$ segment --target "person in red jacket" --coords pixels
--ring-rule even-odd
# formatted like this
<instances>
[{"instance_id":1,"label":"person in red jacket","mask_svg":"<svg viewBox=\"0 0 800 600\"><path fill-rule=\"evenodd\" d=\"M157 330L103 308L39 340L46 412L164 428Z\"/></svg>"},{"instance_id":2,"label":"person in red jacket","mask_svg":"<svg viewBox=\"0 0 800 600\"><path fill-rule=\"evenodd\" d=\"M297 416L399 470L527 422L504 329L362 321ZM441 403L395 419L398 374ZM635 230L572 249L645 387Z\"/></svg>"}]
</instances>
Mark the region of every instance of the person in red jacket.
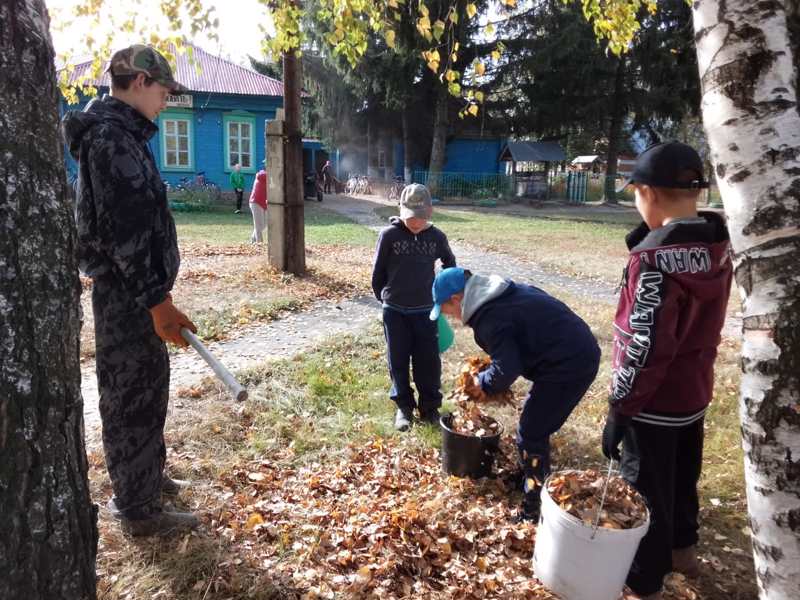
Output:
<instances>
[{"instance_id":1,"label":"person in red jacket","mask_svg":"<svg viewBox=\"0 0 800 600\"><path fill-rule=\"evenodd\" d=\"M254 229L251 235L251 243L259 243L263 241L263 231L266 227L267 195L268 180L266 171L262 169L256 175L254 183L249 200L250 209L253 217Z\"/></svg>"},{"instance_id":2,"label":"person in red jacket","mask_svg":"<svg viewBox=\"0 0 800 600\"><path fill-rule=\"evenodd\" d=\"M714 364L725 318L732 277L728 232L722 217L712 212L697 212L697 201L706 183L702 161L694 149L676 141L648 147L638 158L629 182L635 189L636 206L644 221L625 238L630 251L614 325L610 406L603 434L603 451L607 458L621 459L622 475L646 498L651 514L650 528L639 547L626 582L639 599L660 600L664 576L674 570L691 577L697 575L698 503L697 484L701 473L704 415L713 395Z\"/></svg>"}]
</instances>

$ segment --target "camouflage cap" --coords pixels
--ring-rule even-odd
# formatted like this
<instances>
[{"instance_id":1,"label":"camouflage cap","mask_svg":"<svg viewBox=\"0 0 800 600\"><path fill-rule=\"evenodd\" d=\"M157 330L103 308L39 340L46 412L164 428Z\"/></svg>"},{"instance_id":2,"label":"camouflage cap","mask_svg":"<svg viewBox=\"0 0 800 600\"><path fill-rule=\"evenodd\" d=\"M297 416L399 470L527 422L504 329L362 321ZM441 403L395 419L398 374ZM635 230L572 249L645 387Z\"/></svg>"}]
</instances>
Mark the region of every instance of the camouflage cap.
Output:
<instances>
[{"instance_id":1,"label":"camouflage cap","mask_svg":"<svg viewBox=\"0 0 800 600\"><path fill-rule=\"evenodd\" d=\"M185 93L189 91L186 87L176 81L171 68L165 57L152 47L141 44L135 44L126 48L119 50L112 55L106 70L113 75L135 75L139 73L143 73L158 83L170 89L173 94Z\"/></svg>"}]
</instances>

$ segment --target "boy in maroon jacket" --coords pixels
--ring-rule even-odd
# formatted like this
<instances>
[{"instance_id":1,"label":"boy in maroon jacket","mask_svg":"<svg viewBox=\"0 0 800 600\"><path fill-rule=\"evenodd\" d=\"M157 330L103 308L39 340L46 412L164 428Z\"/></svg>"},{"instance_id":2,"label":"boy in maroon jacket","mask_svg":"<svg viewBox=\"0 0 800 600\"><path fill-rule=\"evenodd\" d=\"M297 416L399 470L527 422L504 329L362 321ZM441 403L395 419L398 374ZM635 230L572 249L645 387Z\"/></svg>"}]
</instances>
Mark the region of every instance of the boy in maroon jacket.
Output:
<instances>
[{"instance_id":1,"label":"boy in maroon jacket","mask_svg":"<svg viewBox=\"0 0 800 600\"><path fill-rule=\"evenodd\" d=\"M628 184L634 185L637 209L645 221L625 238L630 251L614 325L610 407L603 434L603 451L607 458L621 459L622 475L646 497L651 513L651 527L640 545L628 576L628 585L640 599L660 600L664 575L674 570L690 576L697 575L698 505L697 483L701 473L704 415L713 393L714 363L725 317L732 276L728 234L723 219L715 213L697 213L697 199L708 184L703 177L703 163L695 150L685 144L670 142L651 146L639 156ZM622 441L623 451L620 458L619 445Z\"/></svg>"}]
</instances>

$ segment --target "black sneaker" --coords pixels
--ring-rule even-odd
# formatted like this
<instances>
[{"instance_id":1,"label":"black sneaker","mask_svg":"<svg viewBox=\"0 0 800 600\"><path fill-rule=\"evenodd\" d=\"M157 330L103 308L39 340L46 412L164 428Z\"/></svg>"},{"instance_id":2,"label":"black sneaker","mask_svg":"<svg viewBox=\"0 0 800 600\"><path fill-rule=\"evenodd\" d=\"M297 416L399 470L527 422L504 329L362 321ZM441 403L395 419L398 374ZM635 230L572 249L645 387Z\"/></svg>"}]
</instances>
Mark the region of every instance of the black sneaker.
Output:
<instances>
[{"instance_id":1,"label":"black sneaker","mask_svg":"<svg viewBox=\"0 0 800 600\"><path fill-rule=\"evenodd\" d=\"M536 485L534 489L524 494L520 514L520 520L529 521L538 521L540 517L541 507L541 486Z\"/></svg>"},{"instance_id":2,"label":"black sneaker","mask_svg":"<svg viewBox=\"0 0 800 600\"><path fill-rule=\"evenodd\" d=\"M411 428L413 416L412 416L411 412L401 409L397 409L395 417L395 422L394 424L397 431L403 432L407 431Z\"/></svg>"},{"instance_id":3,"label":"black sneaker","mask_svg":"<svg viewBox=\"0 0 800 600\"><path fill-rule=\"evenodd\" d=\"M420 418L424 423L432 425L437 427L440 426L440 420L441 416L438 409L435 408L427 411L421 412Z\"/></svg>"},{"instance_id":4,"label":"black sneaker","mask_svg":"<svg viewBox=\"0 0 800 600\"><path fill-rule=\"evenodd\" d=\"M242 211L240 209L236 209L234 212L234 214L241 214Z\"/></svg>"}]
</instances>

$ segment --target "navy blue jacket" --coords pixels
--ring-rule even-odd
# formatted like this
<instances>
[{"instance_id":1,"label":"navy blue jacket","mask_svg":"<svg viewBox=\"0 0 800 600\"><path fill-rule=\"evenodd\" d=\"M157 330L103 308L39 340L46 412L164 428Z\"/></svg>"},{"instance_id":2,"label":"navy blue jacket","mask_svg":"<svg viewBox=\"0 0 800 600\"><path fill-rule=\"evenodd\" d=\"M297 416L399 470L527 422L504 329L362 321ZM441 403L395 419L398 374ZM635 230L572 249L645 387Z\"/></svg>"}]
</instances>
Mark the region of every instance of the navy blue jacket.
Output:
<instances>
[{"instance_id":1,"label":"navy blue jacket","mask_svg":"<svg viewBox=\"0 0 800 600\"><path fill-rule=\"evenodd\" d=\"M575 378L595 371L600 355L600 350L596 340L587 324L563 303L537 287L509 282L508 288L499 296L484 303L471 315L467 324L473 328L475 341L492 359L492 364L479 375L482 388L486 393L497 393L507 390L520 375L531 381L571 381Z\"/></svg>"},{"instance_id":2,"label":"navy blue jacket","mask_svg":"<svg viewBox=\"0 0 800 600\"><path fill-rule=\"evenodd\" d=\"M456 266L456 261L445 234L433 225L417 234L412 233L399 218L393 217L390 221L391 225L385 228L380 232L376 250L372 276L372 288L376 298L386 306L403 310L420 311L429 310L433 307L432 286L435 275L435 260L440 259L444 268Z\"/></svg>"}]
</instances>

